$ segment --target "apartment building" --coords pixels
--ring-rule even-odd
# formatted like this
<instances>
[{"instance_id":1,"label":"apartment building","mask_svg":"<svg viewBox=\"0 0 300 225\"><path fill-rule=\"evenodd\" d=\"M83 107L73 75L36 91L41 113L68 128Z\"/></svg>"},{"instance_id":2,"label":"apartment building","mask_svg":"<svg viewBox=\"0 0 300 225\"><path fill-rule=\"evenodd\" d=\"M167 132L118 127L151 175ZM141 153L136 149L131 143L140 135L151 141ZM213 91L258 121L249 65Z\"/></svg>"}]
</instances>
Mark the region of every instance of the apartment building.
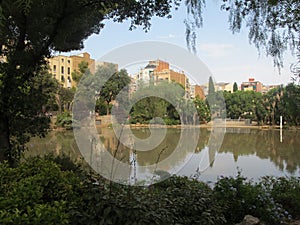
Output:
<instances>
[{"instance_id":1,"label":"apartment building","mask_svg":"<svg viewBox=\"0 0 300 225\"><path fill-rule=\"evenodd\" d=\"M79 71L79 64L83 61L84 61L88 63L88 67L91 72L91 73L95 73L95 60L90 58L90 54L86 52L77 55L67 56L61 55L55 56L49 59L48 59L50 70L49 72L52 74L54 78L61 82L62 86L66 88L71 88L77 86L76 82L73 81L72 77L72 73L76 71Z\"/></svg>"},{"instance_id":2,"label":"apartment building","mask_svg":"<svg viewBox=\"0 0 300 225\"><path fill-rule=\"evenodd\" d=\"M197 97L204 100L205 98L205 96L204 91L200 85L194 84L192 85L190 85L190 96L193 100L194 99Z\"/></svg>"},{"instance_id":3,"label":"apartment building","mask_svg":"<svg viewBox=\"0 0 300 225\"><path fill-rule=\"evenodd\" d=\"M242 82L241 86L241 90L244 91L249 91L262 92L262 86L263 86L261 82L257 81L256 82L254 78L249 78L248 82Z\"/></svg>"}]
</instances>

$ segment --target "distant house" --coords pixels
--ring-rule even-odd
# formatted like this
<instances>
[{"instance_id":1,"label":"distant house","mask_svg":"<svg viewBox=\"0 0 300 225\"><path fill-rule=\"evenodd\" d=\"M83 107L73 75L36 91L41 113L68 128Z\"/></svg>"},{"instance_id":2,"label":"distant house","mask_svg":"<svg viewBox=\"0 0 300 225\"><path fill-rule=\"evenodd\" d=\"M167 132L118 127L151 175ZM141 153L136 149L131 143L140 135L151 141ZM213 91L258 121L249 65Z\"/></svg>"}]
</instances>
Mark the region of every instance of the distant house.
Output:
<instances>
[{"instance_id":1,"label":"distant house","mask_svg":"<svg viewBox=\"0 0 300 225\"><path fill-rule=\"evenodd\" d=\"M182 72L175 71L171 69L169 63L161 60L151 60L153 61L149 61L148 65L140 70L139 72L134 75L134 79L138 86L139 83L147 84L151 81L155 84L156 84L163 81L174 82L181 84L184 88L187 94L187 96L189 96L190 90L190 86L188 77Z\"/></svg>"},{"instance_id":2,"label":"distant house","mask_svg":"<svg viewBox=\"0 0 300 225\"><path fill-rule=\"evenodd\" d=\"M257 81L256 82L254 78L249 78L248 82L242 82L241 86L241 90L244 91L249 91L262 92L262 88L263 86L261 82Z\"/></svg>"},{"instance_id":3,"label":"distant house","mask_svg":"<svg viewBox=\"0 0 300 225\"><path fill-rule=\"evenodd\" d=\"M232 93L233 93L233 83L223 82L217 82L219 83L215 83L215 90L218 91L226 91Z\"/></svg>"}]
</instances>

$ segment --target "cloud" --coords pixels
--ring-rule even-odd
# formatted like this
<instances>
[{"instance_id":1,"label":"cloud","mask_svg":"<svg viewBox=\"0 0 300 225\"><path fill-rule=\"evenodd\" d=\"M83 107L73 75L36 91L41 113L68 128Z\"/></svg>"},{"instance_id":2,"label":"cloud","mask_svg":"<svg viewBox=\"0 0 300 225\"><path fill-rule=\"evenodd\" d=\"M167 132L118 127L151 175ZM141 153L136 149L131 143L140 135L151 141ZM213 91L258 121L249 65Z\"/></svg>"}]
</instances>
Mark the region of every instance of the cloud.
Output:
<instances>
[{"instance_id":1,"label":"cloud","mask_svg":"<svg viewBox=\"0 0 300 225\"><path fill-rule=\"evenodd\" d=\"M172 34L171 33L166 35L160 36L157 37L160 39L173 39L179 37L178 35Z\"/></svg>"},{"instance_id":2,"label":"cloud","mask_svg":"<svg viewBox=\"0 0 300 225\"><path fill-rule=\"evenodd\" d=\"M210 57L212 57L217 58L226 56L230 54L234 47L230 44L214 43L207 43L205 44L201 44L199 47L200 50L206 55Z\"/></svg>"}]
</instances>

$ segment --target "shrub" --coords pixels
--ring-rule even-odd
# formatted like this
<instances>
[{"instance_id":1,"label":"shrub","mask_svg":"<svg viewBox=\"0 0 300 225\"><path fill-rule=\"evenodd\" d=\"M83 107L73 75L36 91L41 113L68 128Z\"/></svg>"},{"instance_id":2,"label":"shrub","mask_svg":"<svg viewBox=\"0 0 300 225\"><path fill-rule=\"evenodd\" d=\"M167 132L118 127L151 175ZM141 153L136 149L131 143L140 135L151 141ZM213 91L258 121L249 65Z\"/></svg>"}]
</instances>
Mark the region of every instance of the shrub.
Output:
<instances>
[{"instance_id":1,"label":"shrub","mask_svg":"<svg viewBox=\"0 0 300 225\"><path fill-rule=\"evenodd\" d=\"M299 178L291 177L281 177L277 178L271 177L264 177L261 181L261 185L270 193L273 198L277 203L281 204L286 211L285 213L290 214L296 219L300 218L300 180Z\"/></svg>"},{"instance_id":2,"label":"shrub","mask_svg":"<svg viewBox=\"0 0 300 225\"><path fill-rule=\"evenodd\" d=\"M0 193L0 224L68 224L69 218L68 208L69 209L73 200L76 195L76 190L74 193L74 187L80 185L80 180L70 171L61 171L58 165L51 161L39 158L32 158L21 164L15 168L11 168L6 164L0 164L0 180L1 184Z\"/></svg>"},{"instance_id":3,"label":"shrub","mask_svg":"<svg viewBox=\"0 0 300 225\"><path fill-rule=\"evenodd\" d=\"M248 214L255 216L266 222L270 224L280 224L284 220L288 219L288 215L282 207L282 205L274 200L270 193L259 183L253 183L241 175L240 171L236 177L227 177L219 179L214 188L214 195L215 201L219 202L223 206L224 210L224 214L227 221L234 223L242 221L244 216Z\"/></svg>"},{"instance_id":4,"label":"shrub","mask_svg":"<svg viewBox=\"0 0 300 225\"><path fill-rule=\"evenodd\" d=\"M203 182L185 177L172 177L159 183L145 187L132 187L110 182L98 175L86 172L67 158L56 158L49 156L45 158L35 157L22 162L15 168L11 168L5 163L0 164L0 224L87 224L91 225L102 224L206 224L210 225L221 224L233 224L241 221L246 214L250 214L259 218L268 224L279 224L290 218L289 214L299 218L300 199L299 178L279 178L265 177L259 183L254 183L239 174L235 177L220 178L213 189Z\"/></svg>"}]
</instances>

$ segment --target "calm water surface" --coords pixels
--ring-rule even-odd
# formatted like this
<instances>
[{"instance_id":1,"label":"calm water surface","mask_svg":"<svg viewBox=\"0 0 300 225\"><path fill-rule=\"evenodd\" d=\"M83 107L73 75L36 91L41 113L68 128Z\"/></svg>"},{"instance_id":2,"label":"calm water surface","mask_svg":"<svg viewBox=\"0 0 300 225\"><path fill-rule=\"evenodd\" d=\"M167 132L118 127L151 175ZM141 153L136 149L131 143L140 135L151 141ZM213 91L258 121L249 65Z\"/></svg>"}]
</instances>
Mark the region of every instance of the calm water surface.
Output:
<instances>
[{"instance_id":1,"label":"calm water surface","mask_svg":"<svg viewBox=\"0 0 300 225\"><path fill-rule=\"evenodd\" d=\"M177 168L177 173L181 175L192 176L198 175L198 179L208 182L215 182L219 176L235 176L240 169L243 175L256 181L259 177L268 175L279 176L300 176L300 131L283 130L283 139L280 143L280 134L279 130L266 130L239 128L227 128L222 144L218 152L212 149L209 143L211 132L207 129L201 129L197 147L193 154L187 151L183 151L176 155L176 160L172 161L165 170L170 172L169 168ZM82 156L77 147L72 130L62 132L51 132L44 138L33 138L28 145L29 151L25 153L25 157L53 153L56 155L63 154L67 155L74 159L82 159ZM136 165L141 166L152 165L169 157L179 143L180 133L180 129L168 129L167 134L159 146L152 150L144 152L136 151ZM113 129L106 128L98 130L100 138L107 150L118 159L126 163L130 164L132 157L133 151L120 144L117 153L118 139L114 133ZM150 134L149 129L132 129L134 135L140 138L147 138ZM188 138L194 139L192 133ZM147 173L140 169L139 173ZM93 149L93 144L87 147Z\"/></svg>"}]
</instances>

